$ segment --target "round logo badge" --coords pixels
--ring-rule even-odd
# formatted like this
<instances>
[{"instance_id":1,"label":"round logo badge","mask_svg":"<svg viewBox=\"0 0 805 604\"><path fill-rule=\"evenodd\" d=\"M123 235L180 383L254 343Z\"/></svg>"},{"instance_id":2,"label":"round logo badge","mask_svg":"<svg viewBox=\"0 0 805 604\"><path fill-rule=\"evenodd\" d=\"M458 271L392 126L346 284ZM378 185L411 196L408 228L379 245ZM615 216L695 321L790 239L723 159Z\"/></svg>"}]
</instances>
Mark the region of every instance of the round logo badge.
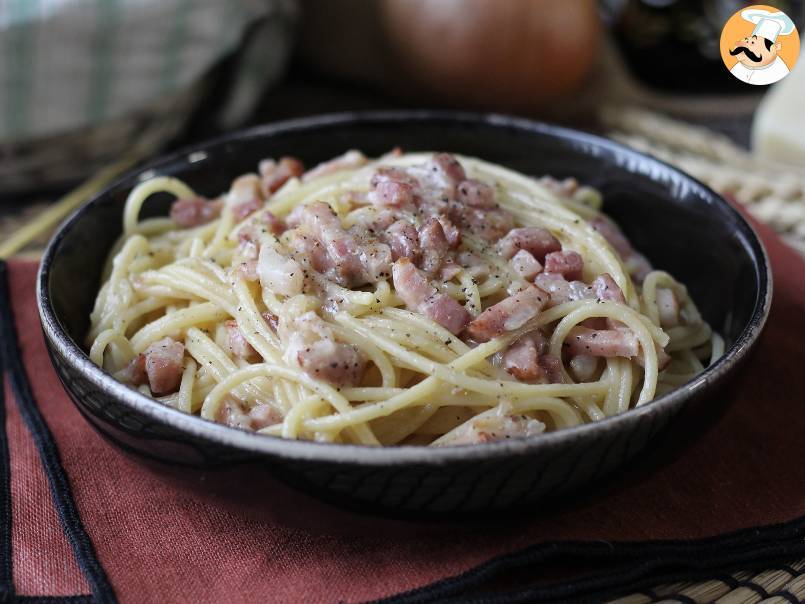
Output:
<instances>
[{"instance_id":1,"label":"round logo badge","mask_svg":"<svg viewBox=\"0 0 805 604\"><path fill-rule=\"evenodd\" d=\"M753 85L767 85L775 83L785 77L793 68L799 56L800 44L799 35L795 24L789 16L773 7L764 5L754 5L738 11L725 23L720 40L720 51L723 62L732 75L743 82Z\"/></svg>"}]
</instances>

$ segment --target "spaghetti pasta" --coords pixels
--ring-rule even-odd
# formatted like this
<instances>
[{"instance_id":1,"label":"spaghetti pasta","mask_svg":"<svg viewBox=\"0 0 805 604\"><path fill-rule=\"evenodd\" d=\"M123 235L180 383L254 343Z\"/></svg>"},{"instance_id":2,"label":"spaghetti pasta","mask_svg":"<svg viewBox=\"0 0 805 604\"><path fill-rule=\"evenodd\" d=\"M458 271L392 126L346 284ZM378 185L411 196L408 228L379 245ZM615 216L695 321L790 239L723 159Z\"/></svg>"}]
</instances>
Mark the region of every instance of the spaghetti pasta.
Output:
<instances>
[{"instance_id":1,"label":"spaghetti pasta","mask_svg":"<svg viewBox=\"0 0 805 604\"><path fill-rule=\"evenodd\" d=\"M475 158L395 151L373 161L354 151L307 171L293 158L261 161L258 173L239 176L228 191L215 200L206 200L176 178L157 176L138 184L128 196L123 217L123 234L108 260L86 340L92 361L165 404L209 420L278 437L371 445L411 444L441 446L526 437L609 417L643 404L689 380L724 353L724 342L703 320L684 285L651 265L601 211L601 195L571 179L533 178ZM175 197L169 217L140 219L140 209L156 194Z\"/></svg>"}]
</instances>

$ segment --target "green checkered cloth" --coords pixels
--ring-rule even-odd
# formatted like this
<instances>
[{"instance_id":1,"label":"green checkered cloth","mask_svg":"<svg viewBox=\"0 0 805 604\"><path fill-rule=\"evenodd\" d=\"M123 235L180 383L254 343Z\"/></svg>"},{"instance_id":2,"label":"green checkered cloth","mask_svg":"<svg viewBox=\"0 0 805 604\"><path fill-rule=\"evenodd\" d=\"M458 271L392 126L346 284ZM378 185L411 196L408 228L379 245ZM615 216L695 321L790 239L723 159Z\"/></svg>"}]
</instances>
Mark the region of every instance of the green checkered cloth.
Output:
<instances>
[{"instance_id":1,"label":"green checkered cloth","mask_svg":"<svg viewBox=\"0 0 805 604\"><path fill-rule=\"evenodd\" d=\"M251 109L262 89L279 75L289 51L296 7L294 0L0 0L0 144L35 140L80 130L126 116L190 89L218 62L249 39L253 46L241 54L243 60L232 77L233 86L226 91L224 120L233 124Z\"/></svg>"}]
</instances>

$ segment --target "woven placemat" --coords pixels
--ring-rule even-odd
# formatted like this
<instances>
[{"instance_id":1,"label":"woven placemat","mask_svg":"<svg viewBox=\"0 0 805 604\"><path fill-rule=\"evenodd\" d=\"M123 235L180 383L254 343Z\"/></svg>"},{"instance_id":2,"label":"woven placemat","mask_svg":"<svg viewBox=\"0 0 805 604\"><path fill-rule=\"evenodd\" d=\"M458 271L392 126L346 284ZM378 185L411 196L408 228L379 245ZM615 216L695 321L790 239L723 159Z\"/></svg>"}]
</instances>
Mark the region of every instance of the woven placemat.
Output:
<instances>
[{"instance_id":1,"label":"woven placemat","mask_svg":"<svg viewBox=\"0 0 805 604\"><path fill-rule=\"evenodd\" d=\"M794 165L786 167L757 158L727 137L704 127L696 126L647 110L630 106L609 106L601 111L600 118L610 137L638 150L655 156L689 173L721 193L729 193L745 206L753 216L773 227L787 243L805 255L805 169Z\"/></svg>"},{"instance_id":2,"label":"woven placemat","mask_svg":"<svg viewBox=\"0 0 805 604\"><path fill-rule=\"evenodd\" d=\"M750 153L727 137L709 129L673 119L655 112L631 106L613 105L601 110L600 121L611 137L638 150L651 154L695 176L719 192L733 194L758 219L771 225L792 246L805 255L805 172L793 167L787 170L755 158ZM766 569L747 569L705 580L661 585L614 600L619 604L643 604L654 602L741 604L799 602L805 601L805 558ZM50 206L43 202L12 211L0 212L0 240L40 214ZM39 237L24 249L24 255L32 258L41 252L49 234Z\"/></svg>"},{"instance_id":3,"label":"woven placemat","mask_svg":"<svg viewBox=\"0 0 805 604\"><path fill-rule=\"evenodd\" d=\"M789 565L779 565L775 568L758 572L744 571L724 575L711 580L692 583L676 583L659 586L612 601L618 604L646 604L656 602L705 603L716 602L720 604L753 604L760 602L775 604L802 602L805 595L805 559Z\"/></svg>"}]
</instances>

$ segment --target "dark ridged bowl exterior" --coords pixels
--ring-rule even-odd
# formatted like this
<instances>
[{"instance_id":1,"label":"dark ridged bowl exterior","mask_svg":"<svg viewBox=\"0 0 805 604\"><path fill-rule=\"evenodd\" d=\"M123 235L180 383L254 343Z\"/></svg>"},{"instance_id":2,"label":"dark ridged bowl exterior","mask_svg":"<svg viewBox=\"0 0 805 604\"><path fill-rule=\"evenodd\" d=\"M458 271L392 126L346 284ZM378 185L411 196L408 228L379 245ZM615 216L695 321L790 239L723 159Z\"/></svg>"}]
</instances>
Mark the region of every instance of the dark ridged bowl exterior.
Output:
<instances>
[{"instance_id":1,"label":"dark ridged bowl exterior","mask_svg":"<svg viewBox=\"0 0 805 604\"><path fill-rule=\"evenodd\" d=\"M771 277L766 255L752 228L724 200L702 184L666 164L612 142L587 134L510 117L428 112L379 112L325 116L269 125L238 133L172 155L126 176L82 207L61 226L44 255L38 279L38 303L46 341L55 369L79 411L99 432L123 449L168 464L226 470L248 463L328 500L381 512L448 513L507 508L567 492L607 475L646 447L686 404L717 398L725 381L752 348L767 317L771 296ZM196 191L213 196L226 189L234 176L254 169L260 158L297 155L310 165L356 147L369 155L381 154L397 144L407 151L442 150L477 156L534 175L572 176L603 191L606 211L619 222L636 247L687 285L706 318L727 339L727 354L695 380L648 405L607 420L536 437L483 445L441 448L405 447L376 448L283 440L232 429L169 409L117 381L90 362L82 345L104 258L120 233L124 198L139 179L152 174L169 174L185 179ZM168 198L148 201L143 215L165 213Z\"/></svg>"}]
</instances>

